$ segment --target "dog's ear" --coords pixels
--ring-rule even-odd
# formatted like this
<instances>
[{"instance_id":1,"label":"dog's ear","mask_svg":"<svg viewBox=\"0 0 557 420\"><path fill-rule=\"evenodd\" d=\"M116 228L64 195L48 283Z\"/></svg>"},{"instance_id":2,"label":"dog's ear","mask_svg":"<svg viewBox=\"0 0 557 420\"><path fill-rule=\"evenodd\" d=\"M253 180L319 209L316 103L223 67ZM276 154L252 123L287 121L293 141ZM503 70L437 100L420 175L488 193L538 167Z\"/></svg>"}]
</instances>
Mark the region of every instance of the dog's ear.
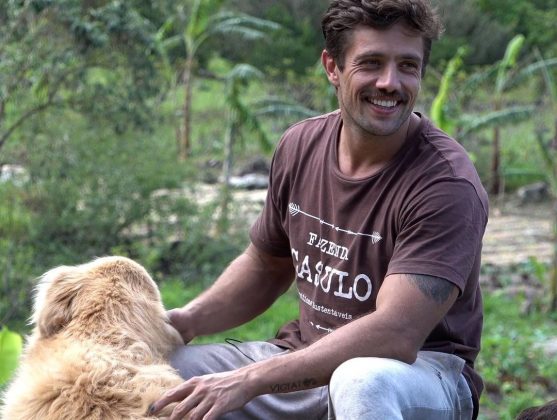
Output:
<instances>
[{"instance_id":1,"label":"dog's ear","mask_svg":"<svg viewBox=\"0 0 557 420\"><path fill-rule=\"evenodd\" d=\"M76 268L63 266L54 269L48 272L41 277L36 290L34 314L33 321L37 327L42 338L48 338L62 330L71 320L73 316L73 304L79 292L81 285L79 278L76 274Z\"/></svg>"}]
</instances>

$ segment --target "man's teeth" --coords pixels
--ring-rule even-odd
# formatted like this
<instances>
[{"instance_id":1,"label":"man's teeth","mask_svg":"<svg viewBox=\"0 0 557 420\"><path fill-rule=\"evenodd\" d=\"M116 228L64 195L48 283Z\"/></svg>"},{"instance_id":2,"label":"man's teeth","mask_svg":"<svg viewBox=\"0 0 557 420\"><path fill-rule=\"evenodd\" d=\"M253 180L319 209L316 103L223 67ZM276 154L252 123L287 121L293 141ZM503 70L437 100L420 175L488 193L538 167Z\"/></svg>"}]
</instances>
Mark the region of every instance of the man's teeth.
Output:
<instances>
[{"instance_id":1,"label":"man's teeth","mask_svg":"<svg viewBox=\"0 0 557 420\"><path fill-rule=\"evenodd\" d=\"M398 101L392 100L384 100L372 99L371 102L372 104L384 107L392 107L396 106L397 102Z\"/></svg>"}]
</instances>

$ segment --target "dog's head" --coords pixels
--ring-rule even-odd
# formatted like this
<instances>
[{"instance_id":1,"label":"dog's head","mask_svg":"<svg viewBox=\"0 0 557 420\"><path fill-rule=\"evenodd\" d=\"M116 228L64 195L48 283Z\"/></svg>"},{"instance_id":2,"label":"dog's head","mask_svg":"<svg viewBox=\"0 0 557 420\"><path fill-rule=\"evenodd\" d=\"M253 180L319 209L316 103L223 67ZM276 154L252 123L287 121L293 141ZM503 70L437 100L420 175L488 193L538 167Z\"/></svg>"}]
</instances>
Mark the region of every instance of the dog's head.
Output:
<instances>
[{"instance_id":1,"label":"dog's head","mask_svg":"<svg viewBox=\"0 0 557 420\"><path fill-rule=\"evenodd\" d=\"M35 333L38 338L47 338L71 327L85 335L101 335L112 329L126 331L132 337L136 335L145 338L148 343L166 349L181 342L179 335L170 325L161 302L160 294L156 284L142 266L127 258L114 256L99 258L80 266L62 266L45 273L40 279L36 290L34 312L32 320L36 326Z\"/></svg>"}]
</instances>

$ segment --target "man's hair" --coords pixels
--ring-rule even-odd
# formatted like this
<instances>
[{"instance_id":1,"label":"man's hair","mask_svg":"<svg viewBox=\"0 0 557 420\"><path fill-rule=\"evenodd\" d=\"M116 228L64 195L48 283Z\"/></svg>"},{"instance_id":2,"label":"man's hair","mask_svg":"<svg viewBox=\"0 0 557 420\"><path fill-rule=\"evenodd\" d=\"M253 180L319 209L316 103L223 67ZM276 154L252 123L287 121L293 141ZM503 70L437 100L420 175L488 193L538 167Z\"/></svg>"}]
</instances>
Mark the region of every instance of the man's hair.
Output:
<instances>
[{"instance_id":1,"label":"man's hair","mask_svg":"<svg viewBox=\"0 0 557 420\"><path fill-rule=\"evenodd\" d=\"M432 7L428 0L333 0L330 5L322 20L322 29L325 39L325 48L332 57L340 70L344 70L346 49L349 36L356 27L361 25L381 30L389 28L398 22L403 22L411 29L423 37L424 45L422 69L422 78L425 73L425 69L430 55L432 41L438 38L443 30L442 24L436 12Z\"/></svg>"}]
</instances>

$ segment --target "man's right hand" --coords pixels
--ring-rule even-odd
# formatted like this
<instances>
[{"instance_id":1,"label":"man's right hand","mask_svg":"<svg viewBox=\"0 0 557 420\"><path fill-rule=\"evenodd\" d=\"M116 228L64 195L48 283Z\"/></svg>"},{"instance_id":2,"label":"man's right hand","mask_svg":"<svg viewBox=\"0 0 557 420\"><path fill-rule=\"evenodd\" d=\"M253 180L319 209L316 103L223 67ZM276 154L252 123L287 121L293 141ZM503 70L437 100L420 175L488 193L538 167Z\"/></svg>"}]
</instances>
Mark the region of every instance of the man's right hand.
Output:
<instances>
[{"instance_id":1,"label":"man's right hand","mask_svg":"<svg viewBox=\"0 0 557 420\"><path fill-rule=\"evenodd\" d=\"M187 344L195 338L193 331L191 331L190 324L187 320L186 312L184 308L176 308L165 312L168 317L170 325L178 331L184 342L184 344Z\"/></svg>"}]
</instances>

